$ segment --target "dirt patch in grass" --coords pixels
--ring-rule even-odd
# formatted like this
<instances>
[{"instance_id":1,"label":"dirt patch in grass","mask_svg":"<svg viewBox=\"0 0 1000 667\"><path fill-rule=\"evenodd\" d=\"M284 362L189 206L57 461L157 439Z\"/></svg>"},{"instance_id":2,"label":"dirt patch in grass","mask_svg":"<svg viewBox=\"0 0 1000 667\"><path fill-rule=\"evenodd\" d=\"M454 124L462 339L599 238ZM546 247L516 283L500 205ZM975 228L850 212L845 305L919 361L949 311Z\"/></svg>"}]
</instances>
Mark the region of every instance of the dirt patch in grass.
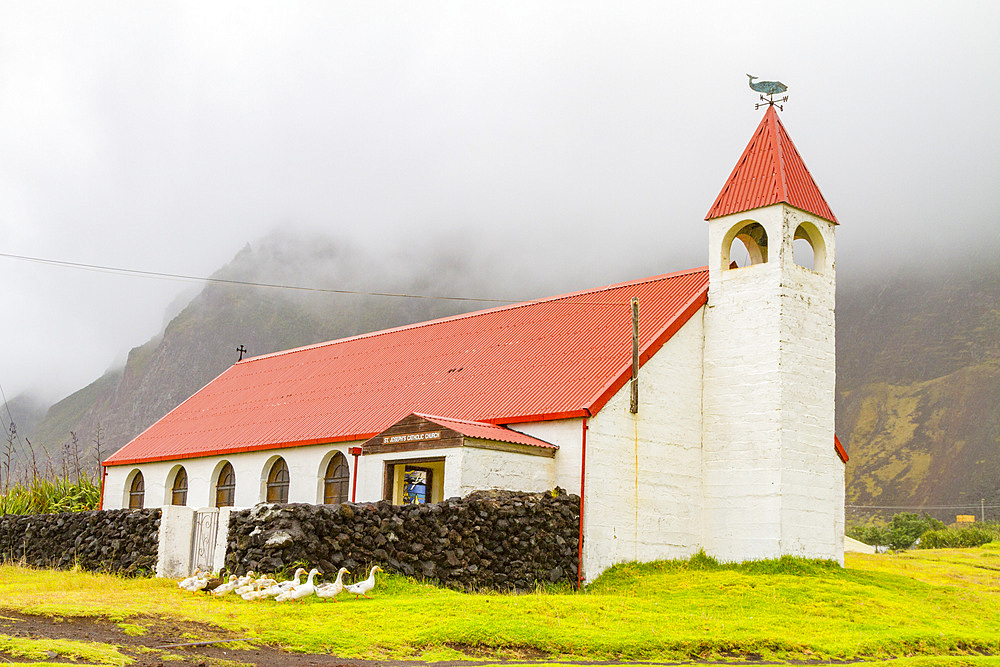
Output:
<instances>
[{"instance_id":1,"label":"dirt patch in grass","mask_svg":"<svg viewBox=\"0 0 1000 667\"><path fill-rule=\"evenodd\" d=\"M31 615L0 608L0 634L35 639L65 639L94 642L118 646L122 652L135 660L132 664L138 667L189 664L210 666L225 663L238 663L268 667L284 665L303 667L310 665L336 665L345 663L333 656L292 653L268 646L253 646L249 648L237 648L216 644L163 648L168 645L225 640L236 641L242 640L223 629L207 624L166 619L150 616L130 617L125 630L112 620L95 617L58 617ZM141 636L128 632L127 627L141 626L147 630ZM68 662L53 655L50 662ZM3 656L5 660L18 660L9 656ZM88 664L82 661L73 664Z\"/></svg>"},{"instance_id":2,"label":"dirt patch in grass","mask_svg":"<svg viewBox=\"0 0 1000 667\"><path fill-rule=\"evenodd\" d=\"M134 667L170 667L174 665L201 665L207 667L219 667L223 665L258 665L264 667L290 666L367 667L460 667L477 665L476 658L486 665L507 663L543 665L547 662L581 665L732 665L733 662L694 661L690 662L645 662L623 663L614 661L545 659L545 653L531 647L510 647L488 649L461 643L447 644L452 648L476 659L426 663L412 660L356 660L327 655L295 653L264 645L255 645L249 648L232 648L224 644L213 644L163 648L170 645L200 642L237 641L244 640L221 628L207 624L148 616L130 617L122 624L102 617L58 617L25 614L0 608L0 634L33 639L62 639L93 642L117 646L121 652L134 660ZM820 663L809 661L793 661L782 663L749 659L745 656L732 656L739 665L766 665L785 664L816 665ZM94 664L89 662L67 660L52 653L47 662L81 665ZM21 659L0 653L0 662L18 663ZM861 661L847 660L821 663L847 665ZM144 627L145 633L135 634L136 626Z\"/></svg>"},{"instance_id":3,"label":"dirt patch in grass","mask_svg":"<svg viewBox=\"0 0 1000 667\"><path fill-rule=\"evenodd\" d=\"M550 653L531 646L506 645L501 648L483 646L457 642L446 642L444 645L465 655L478 660L510 662L538 662L547 660L551 662L561 662L557 660L549 658Z\"/></svg>"}]
</instances>

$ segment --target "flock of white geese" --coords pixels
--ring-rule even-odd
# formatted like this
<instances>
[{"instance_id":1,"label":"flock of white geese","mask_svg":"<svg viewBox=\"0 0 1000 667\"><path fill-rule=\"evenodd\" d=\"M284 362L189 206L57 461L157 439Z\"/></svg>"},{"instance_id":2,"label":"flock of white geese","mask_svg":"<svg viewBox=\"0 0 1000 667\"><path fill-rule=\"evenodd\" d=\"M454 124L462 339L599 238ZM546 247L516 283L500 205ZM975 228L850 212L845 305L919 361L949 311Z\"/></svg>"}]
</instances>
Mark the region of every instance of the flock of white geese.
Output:
<instances>
[{"instance_id":1,"label":"flock of white geese","mask_svg":"<svg viewBox=\"0 0 1000 667\"><path fill-rule=\"evenodd\" d=\"M273 578L258 576L252 571L241 577L231 574L227 581L196 569L193 575L178 582L178 586L182 589L194 592L199 591L209 592L218 598L232 593L250 601L274 598L277 602L302 601L314 594L323 600L332 600L337 603L336 596L345 591L355 595L356 599L361 596L370 599L367 594L375 587L375 573L383 570L377 565L372 567L368 578L353 584L344 584L342 575L351 573L345 568L340 568L334 581L324 584L317 584L314 580L316 576L322 574L318 569L310 569L306 582L302 582L301 577L307 574L305 568L299 568L295 571L293 579L280 582Z\"/></svg>"}]
</instances>

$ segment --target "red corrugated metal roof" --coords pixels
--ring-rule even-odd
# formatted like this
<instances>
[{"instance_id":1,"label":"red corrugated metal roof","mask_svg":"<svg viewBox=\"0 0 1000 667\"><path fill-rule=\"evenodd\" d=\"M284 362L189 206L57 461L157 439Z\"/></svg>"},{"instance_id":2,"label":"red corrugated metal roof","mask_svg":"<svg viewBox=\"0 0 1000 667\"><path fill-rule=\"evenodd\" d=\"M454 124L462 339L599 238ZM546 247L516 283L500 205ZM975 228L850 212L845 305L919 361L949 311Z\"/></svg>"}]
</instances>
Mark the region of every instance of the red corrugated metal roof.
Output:
<instances>
[{"instance_id":1,"label":"red corrugated metal roof","mask_svg":"<svg viewBox=\"0 0 1000 667\"><path fill-rule=\"evenodd\" d=\"M837 224L837 220L805 165L778 116L773 106L770 106L734 169L707 215L706 220L782 202Z\"/></svg>"},{"instance_id":2,"label":"red corrugated metal roof","mask_svg":"<svg viewBox=\"0 0 1000 667\"><path fill-rule=\"evenodd\" d=\"M649 359L707 300L708 270L703 268L442 319L243 360L238 362L105 461L110 466L314 444L368 439L413 411L449 415L454 418L501 424L593 415L631 375L631 298L640 299L640 364Z\"/></svg>"},{"instance_id":3,"label":"red corrugated metal roof","mask_svg":"<svg viewBox=\"0 0 1000 667\"><path fill-rule=\"evenodd\" d=\"M419 417L438 425L450 429L468 437L486 440L528 445L545 449L558 449L557 446L534 437L518 432L503 426L482 422L456 419L427 414L415 413Z\"/></svg>"}]
</instances>

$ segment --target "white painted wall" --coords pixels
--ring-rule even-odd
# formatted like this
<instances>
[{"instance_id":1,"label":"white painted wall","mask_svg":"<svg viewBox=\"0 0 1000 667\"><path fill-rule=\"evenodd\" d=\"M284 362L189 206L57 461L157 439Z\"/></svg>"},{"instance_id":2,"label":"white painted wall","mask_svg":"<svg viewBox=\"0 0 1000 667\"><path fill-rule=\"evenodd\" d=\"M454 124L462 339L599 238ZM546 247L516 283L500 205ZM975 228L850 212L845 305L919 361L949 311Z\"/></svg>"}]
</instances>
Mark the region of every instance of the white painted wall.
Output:
<instances>
[{"instance_id":1,"label":"white painted wall","mask_svg":"<svg viewBox=\"0 0 1000 667\"><path fill-rule=\"evenodd\" d=\"M833 449L835 372L834 305L835 254L832 224L782 204L709 221L710 273L709 301L705 310L704 437L705 551L725 561L770 558L786 554L843 560L843 465ZM728 271L728 233L752 220L764 225L768 235L768 262ZM796 228L804 222L814 226L822 249L815 272L793 264L792 240Z\"/></svg>"},{"instance_id":2,"label":"white painted wall","mask_svg":"<svg viewBox=\"0 0 1000 667\"><path fill-rule=\"evenodd\" d=\"M160 577L181 578L189 576L191 572L191 544L195 510L184 506L164 506L162 510L158 539L158 555L156 569L156 575Z\"/></svg>"},{"instance_id":3,"label":"white painted wall","mask_svg":"<svg viewBox=\"0 0 1000 667\"><path fill-rule=\"evenodd\" d=\"M876 554L876 549L874 546L866 544L852 538L845 536L844 541L844 548L845 552L850 552L868 554Z\"/></svg>"},{"instance_id":4,"label":"white painted wall","mask_svg":"<svg viewBox=\"0 0 1000 667\"><path fill-rule=\"evenodd\" d=\"M289 502L321 503L323 499L323 478L328 462L335 452L342 452L347 459L353 476L353 457L348 454L348 448L361 443L351 442L236 454L225 457L204 457L175 461L147 463L134 466L109 466L105 485L104 508L109 509L128 507L127 486L131 472L137 469L144 475L146 508L170 504L172 483L178 467L183 466L188 475L188 491L187 506L195 508L212 507L215 502L215 488L219 473L226 460L233 465L236 478L235 506L245 508L264 501L266 497L266 479L271 466L278 457L284 458L289 470ZM380 479L377 493L382 493ZM360 485L357 492L360 499L362 491Z\"/></svg>"},{"instance_id":5,"label":"white painted wall","mask_svg":"<svg viewBox=\"0 0 1000 667\"><path fill-rule=\"evenodd\" d=\"M459 492L455 495L464 496L476 490L519 490L533 492L541 492L551 490L555 485L555 462L553 458L479 448L467 444L474 439L469 439L464 449Z\"/></svg>"},{"instance_id":6,"label":"white painted wall","mask_svg":"<svg viewBox=\"0 0 1000 667\"><path fill-rule=\"evenodd\" d=\"M589 421L584 508L584 572L587 581L593 581L604 569L618 562L688 557L697 550L702 540L701 462L703 333L702 308L639 371L639 411L634 415L629 411L631 387L627 384Z\"/></svg>"},{"instance_id":7,"label":"white painted wall","mask_svg":"<svg viewBox=\"0 0 1000 667\"><path fill-rule=\"evenodd\" d=\"M507 425L511 429L543 440L559 447L553 460L554 482L551 487L559 486L571 494L580 494L580 474L582 439L583 435L581 418L568 419L522 423Z\"/></svg>"},{"instance_id":8,"label":"white painted wall","mask_svg":"<svg viewBox=\"0 0 1000 667\"><path fill-rule=\"evenodd\" d=\"M289 469L289 502L321 503L323 499L323 478L329 461L336 452L342 452L348 460L354 485L354 460L348 449L361 443L352 442L237 454L226 457L204 457L173 462L155 462L137 466L109 466L105 487L105 509L125 508L128 502L126 485L132 472L137 469L144 475L146 508L170 504L172 483L178 467L183 466L188 475L188 507L199 508L214 506L215 486L222 467L227 461L233 465L236 478L235 508L247 508L266 500L266 476L277 457L283 458ZM473 489L469 480L479 478L485 486L476 488L498 488L521 489L521 481L539 490L549 490L556 484L554 459L466 447L437 449L361 456L358 460L357 502L374 502L382 499L385 461L445 458L442 498L464 495ZM571 431L565 423L552 429L537 429L550 433ZM569 448L578 451L581 431L577 430ZM474 450L469 463L462 463L468 449ZM577 479L575 486L579 487L579 460L575 463ZM579 420L562 420L575 422L579 430Z\"/></svg>"}]
</instances>

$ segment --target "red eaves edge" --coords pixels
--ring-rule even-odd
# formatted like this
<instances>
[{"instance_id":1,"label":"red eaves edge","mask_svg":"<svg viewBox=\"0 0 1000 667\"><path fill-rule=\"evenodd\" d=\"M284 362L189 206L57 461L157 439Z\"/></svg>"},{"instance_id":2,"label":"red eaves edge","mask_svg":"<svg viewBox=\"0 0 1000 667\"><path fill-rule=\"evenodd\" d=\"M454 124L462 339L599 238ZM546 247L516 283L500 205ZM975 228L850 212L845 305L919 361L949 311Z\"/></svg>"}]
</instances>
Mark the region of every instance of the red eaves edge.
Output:
<instances>
[{"instance_id":1,"label":"red eaves edge","mask_svg":"<svg viewBox=\"0 0 1000 667\"><path fill-rule=\"evenodd\" d=\"M768 204L753 207L741 211L713 216L704 218L706 222L728 216L742 215L743 214L777 205L784 205L794 210L802 212L838 226L841 224L835 220L829 220L824 217L800 207L794 205L785 200L781 200Z\"/></svg>"},{"instance_id":2,"label":"red eaves edge","mask_svg":"<svg viewBox=\"0 0 1000 667\"><path fill-rule=\"evenodd\" d=\"M842 461L845 465L849 460L849 456L846 450L839 439L835 433L834 438L834 445L836 452Z\"/></svg>"}]
</instances>

